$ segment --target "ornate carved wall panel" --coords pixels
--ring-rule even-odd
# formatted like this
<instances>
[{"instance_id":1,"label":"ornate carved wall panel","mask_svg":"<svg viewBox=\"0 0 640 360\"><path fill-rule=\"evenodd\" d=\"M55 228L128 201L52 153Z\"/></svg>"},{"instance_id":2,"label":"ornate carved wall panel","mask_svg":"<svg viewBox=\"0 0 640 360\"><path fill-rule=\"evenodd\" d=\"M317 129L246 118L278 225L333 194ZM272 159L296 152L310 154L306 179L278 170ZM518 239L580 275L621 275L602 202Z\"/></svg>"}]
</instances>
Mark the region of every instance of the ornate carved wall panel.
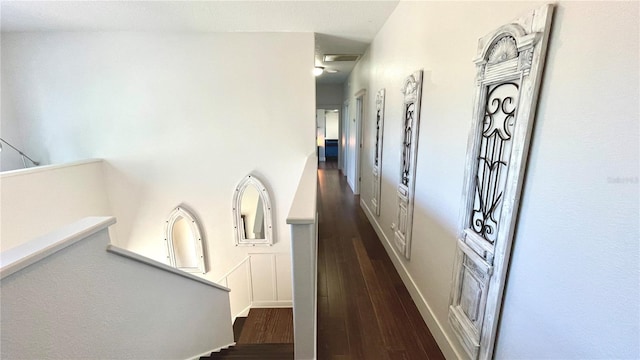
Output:
<instances>
[{"instance_id":1,"label":"ornate carved wall panel","mask_svg":"<svg viewBox=\"0 0 640 360\"><path fill-rule=\"evenodd\" d=\"M403 123L401 161L400 182L397 189L397 220L392 226L394 233L394 245L399 252L403 254L405 258L410 259L411 247L411 237L414 202L415 176L416 160L417 154L421 95L423 72L424 71L420 70L415 72L406 79L402 87L403 99L403 110L402 119Z\"/></svg>"},{"instance_id":2,"label":"ornate carved wall panel","mask_svg":"<svg viewBox=\"0 0 640 360\"><path fill-rule=\"evenodd\" d=\"M382 154L384 119L384 111L385 89L380 89L376 96L376 119L375 142L374 152L373 175L373 193L371 201L374 214L380 216L380 197L381 175Z\"/></svg>"},{"instance_id":3,"label":"ornate carved wall panel","mask_svg":"<svg viewBox=\"0 0 640 360\"><path fill-rule=\"evenodd\" d=\"M546 5L509 24L502 26L479 40L478 53L475 62L477 70L473 120L469 137L461 213L449 313L450 324L470 359L488 359L492 358L509 258L528 153L529 143L540 85L553 9L552 5Z\"/></svg>"}]
</instances>

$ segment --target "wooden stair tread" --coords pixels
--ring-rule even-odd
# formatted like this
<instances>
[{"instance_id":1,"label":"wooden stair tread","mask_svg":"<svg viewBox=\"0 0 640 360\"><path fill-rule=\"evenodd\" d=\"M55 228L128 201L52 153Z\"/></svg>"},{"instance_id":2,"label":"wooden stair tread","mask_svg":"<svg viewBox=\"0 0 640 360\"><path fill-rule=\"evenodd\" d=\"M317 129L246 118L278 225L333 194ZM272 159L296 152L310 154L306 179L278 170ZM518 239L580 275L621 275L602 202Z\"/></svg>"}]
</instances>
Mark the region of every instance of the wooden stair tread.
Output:
<instances>
[{"instance_id":1,"label":"wooden stair tread","mask_svg":"<svg viewBox=\"0 0 640 360\"><path fill-rule=\"evenodd\" d=\"M242 359L249 360L253 359L276 360L294 360L294 349L292 329L292 313L291 309L252 309L247 317L238 317L234 320L233 329L236 345L199 359Z\"/></svg>"},{"instance_id":2,"label":"wooden stair tread","mask_svg":"<svg viewBox=\"0 0 640 360\"><path fill-rule=\"evenodd\" d=\"M207 357L201 357L200 360L209 359L280 359L282 360L294 358L294 348L293 344L276 344L242 344L214 353Z\"/></svg>"}]
</instances>

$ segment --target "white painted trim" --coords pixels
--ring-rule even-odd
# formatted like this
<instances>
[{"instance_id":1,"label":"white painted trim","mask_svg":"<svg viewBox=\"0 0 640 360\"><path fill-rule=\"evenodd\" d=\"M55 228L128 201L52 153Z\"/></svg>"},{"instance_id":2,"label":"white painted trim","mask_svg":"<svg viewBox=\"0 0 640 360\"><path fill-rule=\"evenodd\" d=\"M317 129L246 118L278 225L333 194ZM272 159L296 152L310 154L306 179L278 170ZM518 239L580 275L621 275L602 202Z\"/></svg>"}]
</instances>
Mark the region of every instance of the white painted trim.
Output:
<instances>
[{"instance_id":1,"label":"white painted trim","mask_svg":"<svg viewBox=\"0 0 640 360\"><path fill-rule=\"evenodd\" d=\"M103 162L103 159L89 159L62 164L46 165L14 170L8 171L0 172L0 178L26 175L41 172L54 170L73 167L87 164L92 163L99 163Z\"/></svg>"},{"instance_id":2,"label":"white painted trim","mask_svg":"<svg viewBox=\"0 0 640 360\"><path fill-rule=\"evenodd\" d=\"M307 157L305 165L301 175L295 195L285 223L292 225L312 224L316 221L317 181L317 158L315 152Z\"/></svg>"},{"instance_id":3,"label":"white painted trim","mask_svg":"<svg viewBox=\"0 0 640 360\"><path fill-rule=\"evenodd\" d=\"M278 290L277 291L278 283L277 268L276 259L276 255L274 252L271 256L272 278L273 278L272 287L272 295L275 300L275 301L279 301Z\"/></svg>"},{"instance_id":4,"label":"white painted trim","mask_svg":"<svg viewBox=\"0 0 640 360\"><path fill-rule=\"evenodd\" d=\"M363 130L366 117L367 95L367 91L364 87L354 95L355 104L356 108L355 119L356 124L355 145L354 168L353 191L354 195L360 195L362 173L361 169L363 160L363 145L364 139Z\"/></svg>"},{"instance_id":5,"label":"white painted trim","mask_svg":"<svg viewBox=\"0 0 640 360\"><path fill-rule=\"evenodd\" d=\"M237 314L233 316L232 323L233 325L233 323L237 317L244 317L248 316L248 314L250 310L252 307L252 305L247 306L247 307Z\"/></svg>"},{"instance_id":6,"label":"white painted trim","mask_svg":"<svg viewBox=\"0 0 640 360\"><path fill-rule=\"evenodd\" d=\"M227 345L213 349L210 351L201 353L201 354L191 357L190 357L185 360L197 360L201 358L199 357L207 357L211 355L211 353L218 352L222 351L223 349L227 349L236 345L236 341Z\"/></svg>"},{"instance_id":7,"label":"white painted trim","mask_svg":"<svg viewBox=\"0 0 640 360\"><path fill-rule=\"evenodd\" d=\"M251 255L252 254L248 255L243 259L236 265L230 270L222 276L220 278L217 282L219 283L223 280L224 280L230 275L247 261L250 259Z\"/></svg>"},{"instance_id":8,"label":"white painted trim","mask_svg":"<svg viewBox=\"0 0 640 360\"><path fill-rule=\"evenodd\" d=\"M191 274L177 269L165 264L148 258L125 249L109 244L106 249L109 252L136 261L179 276L202 283L203 284L228 292L230 292L229 288L220 285Z\"/></svg>"},{"instance_id":9,"label":"white painted trim","mask_svg":"<svg viewBox=\"0 0 640 360\"><path fill-rule=\"evenodd\" d=\"M1 253L0 256L0 280L35 263L96 233L116 223L115 217L88 217L78 221Z\"/></svg>"},{"instance_id":10,"label":"white painted trim","mask_svg":"<svg viewBox=\"0 0 640 360\"><path fill-rule=\"evenodd\" d=\"M250 308L292 308L294 303L290 300L276 300L274 301L256 301L252 302Z\"/></svg>"},{"instance_id":11,"label":"white painted trim","mask_svg":"<svg viewBox=\"0 0 640 360\"><path fill-rule=\"evenodd\" d=\"M385 234L382 229L376 218L368 207L365 201L361 198L360 204L364 212L374 229L401 278L429 329L434 337L440 348L447 359L461 359L465 358L462 353L458 352L452 340L445 331L442 323L436 318L435 314L420 291L417 285L400 259L395 247Z\"/></svg>"}]
</instances>

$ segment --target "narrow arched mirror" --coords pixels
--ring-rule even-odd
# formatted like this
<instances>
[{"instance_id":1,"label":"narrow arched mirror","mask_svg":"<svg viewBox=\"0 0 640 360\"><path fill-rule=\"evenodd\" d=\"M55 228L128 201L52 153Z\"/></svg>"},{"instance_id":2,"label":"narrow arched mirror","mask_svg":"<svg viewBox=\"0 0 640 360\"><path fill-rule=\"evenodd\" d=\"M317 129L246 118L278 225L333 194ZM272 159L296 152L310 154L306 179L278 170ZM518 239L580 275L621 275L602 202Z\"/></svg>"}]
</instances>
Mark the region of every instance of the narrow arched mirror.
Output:
<instances>
[{"instance_id":1,"label":"narrow arched mirror","mask_svg":"<svg viewBox=\"0 0 640 360\"><path fill-rule=\"evenodd\" d=\"M200 227L194 215L188 210L182 206L177 206L171 213L166 223L165 232L165 240L167 243L170 262L172 267L188 272L206 273L204 254L203 251L203 239L200 231Z\"/></svg>"},{"instance_id":2,"label":"narrow arched mirror","mask_svg":"<svg viewBox=\"0 0 640 360\"><path fill-rule=\"evenodd\" d=\"M272 232L272 213L270 197L266 188L260 180L252 175L248 175L239 183L234 192L233 207L234 228L236 236L236 245L273 245Z\"/></svg>"}]
</instances>

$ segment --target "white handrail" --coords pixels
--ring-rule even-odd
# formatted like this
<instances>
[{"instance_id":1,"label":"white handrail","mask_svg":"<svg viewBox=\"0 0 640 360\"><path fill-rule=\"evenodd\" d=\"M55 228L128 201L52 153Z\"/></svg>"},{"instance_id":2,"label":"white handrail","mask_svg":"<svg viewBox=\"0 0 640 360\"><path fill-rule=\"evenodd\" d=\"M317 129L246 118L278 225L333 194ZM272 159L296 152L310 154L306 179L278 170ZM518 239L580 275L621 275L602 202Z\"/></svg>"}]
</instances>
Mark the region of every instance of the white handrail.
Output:
<instances>
[{"instance_id":1,"label":"white handrail","mask_svg":"<svg viewBox=\"0 0 640 360\"><path fill-rule=\"evenodd\" d=\"M217 282L218 283L219 283L223 280L224 280L233 273L241 266L251 258L251 255L248 255L243 259L236 265L230 270L221 277L220 278Z\"/></svg>"},{"instance_id":2,"label":"white handrail","mask_svg":"<svg viewBox=\"0 0 640 360\"><path fill-rule=\"evenodd\" d=\"M298 187L287 218L287 224L311 224L315 222L317 207L317 158L314 154L309 155L306 161L305 166L301 175Z\"/></svg>"},{"instance_id":3,"label":"white handrail","mask_svg":"<svg viewBox=\"0 0 640 360\"><path fill-rule=\"evenodd\" d=\"M3 252L0 255L0 280L43 259L71 245L116 223L115 217L88 217L45 235Z\"/></svg>"},{"instance_id":4,"label":"white handrail","mask_svg":"<svg viewBox=\"0 0 640 360\"><path fill-rule=\"evenodd\" d=\"M186 272L177 269L165 264L130 251L110 244L108 245L106 250L109 252L156 268L197 282L228 292L230 292L230 289L226 287L207 280Z\"/></svg>"}]
</instances>

